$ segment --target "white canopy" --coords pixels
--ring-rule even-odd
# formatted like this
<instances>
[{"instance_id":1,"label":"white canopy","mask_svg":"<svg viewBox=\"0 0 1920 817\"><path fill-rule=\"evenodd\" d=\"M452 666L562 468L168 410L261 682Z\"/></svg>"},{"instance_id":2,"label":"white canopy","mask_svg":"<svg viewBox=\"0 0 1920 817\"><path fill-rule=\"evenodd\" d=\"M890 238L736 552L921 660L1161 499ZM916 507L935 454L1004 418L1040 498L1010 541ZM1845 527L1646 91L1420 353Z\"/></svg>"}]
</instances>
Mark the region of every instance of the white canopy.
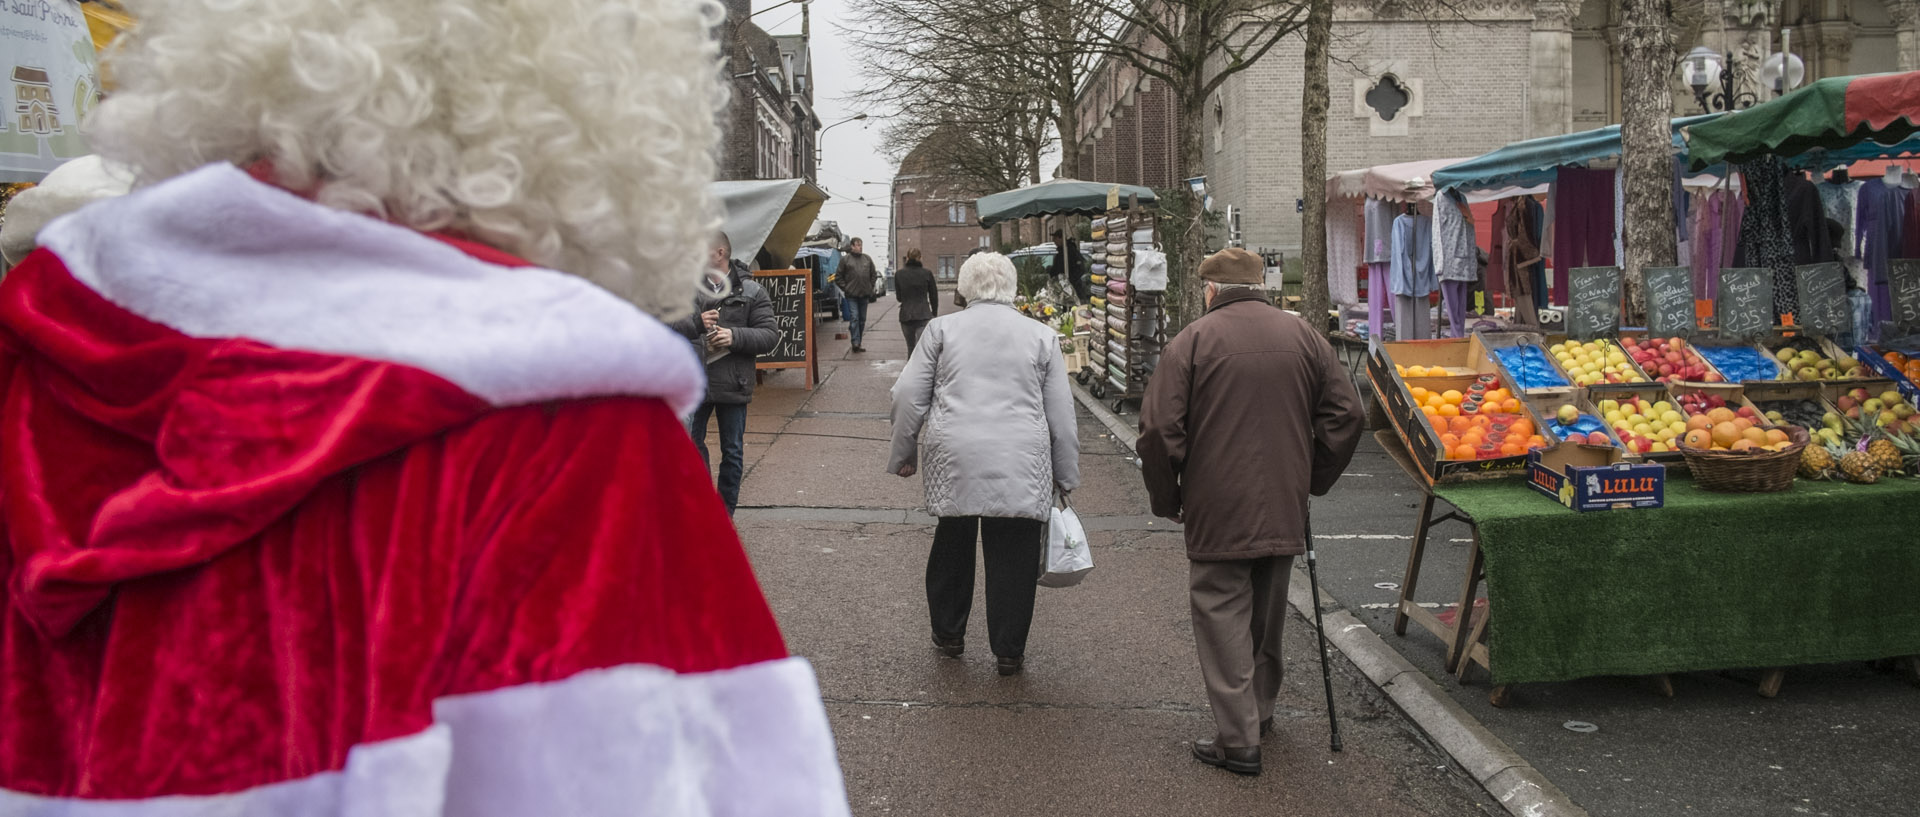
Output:
<instances>
[{"instance_id":1,"label":"white canopy","mask_svg":"<svg viewBox=\"0 0 1920 817\"><path fill-rule=\"evenodd\" d=\"M763 246L783 266L794 259L828 196L823 190L801 179L756 181L725 181L712 183L710 190L726 210L723 228L731 241L733 257L750 265Z\"/></svg>"}]
</instances>

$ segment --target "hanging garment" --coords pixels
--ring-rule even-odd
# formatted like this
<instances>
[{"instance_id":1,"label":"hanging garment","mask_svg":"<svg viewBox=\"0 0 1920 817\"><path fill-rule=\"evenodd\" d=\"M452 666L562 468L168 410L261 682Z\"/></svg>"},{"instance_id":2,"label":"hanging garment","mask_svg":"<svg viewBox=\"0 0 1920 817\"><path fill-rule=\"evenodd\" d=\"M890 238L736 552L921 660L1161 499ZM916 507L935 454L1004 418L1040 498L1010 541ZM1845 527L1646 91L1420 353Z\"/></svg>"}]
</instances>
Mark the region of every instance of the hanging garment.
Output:
<instances>
[{"instance_id":1,"label":"hanging garment","mask_svg":"<svg viewBox=\"0 0 1920 817\"><path fill-rule=\"evenodd\" d=\"M1797 305L1797 289L1793 279L1794 247L1788 216L1785 166L1776 157L1763 157L1739 167L1749 206L1741 225L1740 241L1732 266L1765 268L1773 271L1774 308L1777 316L1793 314Z\"/></svg>"},{"instance_id":2,"label":"hanging garment","mask_svg":"<svg viewBox=\"0 0 1920 817\"><path fill-rule=\"evenodd\" d=\"M1332 301L1338 305L1349 306L1359 303L1357 269L1361 262L1361 220L1350 199L1337 199L1328 203L1326 214L1327 268L1329 288Z\"/></svg>"},{"instance_id":3,"label":"hanging garment","mask_svg":"<svg viewBox=\"0 0 1920 817\"><path fill-rule=\"evenodd\" d=\"M1390 261L1393 223L1395 218L1395 209L1394 204L1369 197L1364 204L1365 237L1364 260L1369 263L1384 263Z\"/></svg>"},{"instance_id":4,"label":"hanging garment","mask_svg":"<svg viewBox=\"0 0 1920 817\"><path fill-rule=\"evenodd\" d=\"M1514 202L1510 198L1496 202L1491 224L1488 260L1483 270L1482 278L1489 295L1503 293L1507 290L1504 285L1506 268L1505 257L1506 236L1505 232L1509 211Z\"/></svg>"},{"instance_id":5,"label":"hanging garment","mask_svg":"<svg viewBox=\"0 0 1920 817\"><path fill-rule=\"evenodd\" d=\"M1842 258L1857 257L1853 238L1857 235L1856 220L1859 193L1862 183L1856 180L1838 184L1827 181L1815 185L1821 199L1823 211L1827 218L1838 222L1842 229L1842 234L1847 239L1836 246L1836 250Z\"/></svg>"},{"instance_id":6,"label":"hanging garment","mask_svg":"<svg viewBox=\"0 0 1920 817\"><path fill-rule=\"evenodd\" d=\"M1437 289L1432 254L1432 221L1430 217L1416 214L1403 214L1396 217L1393 224L1393 236L1389 288L1395 296L1423 297Z\"/></svg>"},{"instance_id":7,"label":"hanging garment","mask_svg":"<svg viewBox=\"0 0 1920 817\"><path fill-rule=\"evenodd\" d=\"M1692 273L1694 289L1697 298L1711 299L1717 283L1717 272L1722 266L1721 223L1730 194L1726 191L1715 190L1693 195L1695 201L1689 210L1691 216L1689 225L1690 241L1689 265Z\"/></svg>"},{"instance_id":8,"label":"hanging garment","mask_svg":"<svg viewBox=\"0 0 1920 817\"><path fill-rule=\"evenodd\" d=\"M1537 243L1536 222L1532 216L1531 198L1525 198L1507 207L1503 226L1505 262L1505 289L1514 303L1514 324L1522 326L1537 327L1539 322L1535 283L1539 279L1542 266Z\"/></svg>"},{"instance_id":9,"label":"hanging garment","mask_svg":"<svg viewBox=\"0 0 1920 817\"><path fill-rule=\"evenodd\" d=\"M1541 262L1531 267L1532 300L1537 308L1545 308L1549 303L1547 282L1548 270L1547 261L1551 256L1548 244L1536 243L1536 255ZM1525 209L1526 218L1531 225L1533 241L1543 243L1550 230L1551 221L1540 201L1530 197L1523 197L1519 205Z\"/></svg>"},{"instance_id":10,"label":"hanging garment","mask_svg":"<svg viewBox=\"0 0 1920 817\"><path fill-rule=\"evenodd\" d=\"M1472 282L1479 278L1474 228L1464 202L1456 192L1448 191L1437 196L1433 201L1434 266L1436 279L1441 282L1452 281Z\"/></svg>"},{"instance_id":11,"label":"hanging garment","mask_svg":"<svg viewBox=\"0 0 1920 817\"><path fill-rule=\"evenodd\" d=\"M1440 285L1447 321L1447 337L1458 338L1464 336L1468 309L1471 304L1474 281L1441 280Z\"/></svg>"},{"instance_id":12,"label":"hanging garment","mask_svg":"<svg viewBox=\"0 0 1920 817\"><path fill-rule=\"evenodd\" d=\"M1795 264L1811 264L1836 260L1833 249L1832 237L1827 228L1825 210L1817 185L1797 171L1784 176L1784 195L1789 235Z\"/></svg>"},{"instance_id":13,"label":"hanging garment","mask_svg":"<svg viewBox=\"0 0 1920 817\"><path fill-rule=\"evenodd\" d=\"M1611 265L1615 263L1616 201L1613 170L1561 167L1555 185L1555 201L1552 303L1566 305L1569 270L1579 267Z\"/></svg>"},{"instance_id":14,"label":"hanging garment","mask_svg":"<svg viewBox=\"0 0 1920 817\"><path fill-rule=\"evenodd\" d=\"M1892 317L1887 280L1888 260L1898 256L1894 249L1901 244L1903 222L1906 208L1902 189L1888 187L1881 178L1872 178L1862 182L1858 195L1856 222L1856 254L1866 268L1868 278L1867 287L1870 303L1870 318L1863 333L1870 340L1877 338L1878 326Z\"/></svg>"},{"instance_id":15,"label":"hanging garment","mask_svg":"<svg viewBox=\"0 0 1920 817\"><path fill-rule=\"evenodd\" d=\"M1371 262L1367 264L1369 286L1367 296L1370 337L1379 338L1383 329L1386 302L1391 298L1387 284L1389 263L1384 262Z\"/></svg>"}]
</instances>

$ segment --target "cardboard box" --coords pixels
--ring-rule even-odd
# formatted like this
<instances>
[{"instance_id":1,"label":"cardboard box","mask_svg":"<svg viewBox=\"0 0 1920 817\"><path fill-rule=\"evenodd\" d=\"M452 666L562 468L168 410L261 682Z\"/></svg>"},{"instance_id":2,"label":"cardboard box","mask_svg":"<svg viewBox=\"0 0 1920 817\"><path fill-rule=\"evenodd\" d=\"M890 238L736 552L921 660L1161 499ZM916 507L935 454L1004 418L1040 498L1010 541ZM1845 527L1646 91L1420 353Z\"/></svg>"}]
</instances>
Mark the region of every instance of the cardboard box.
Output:
<instances>
[{"instance_id":1,"label":"cardboard box","mask_svg":"<svg viewBox=\"0 0 1920 817\"><path fill-rule=\"evenodd\" d=\"M1392 361L1384 354L1368 355L1368 376L1383 409L1425 479L1434 484L1513 475L1524 471L1527 462L1524 455L1475 460L1448 460L1440 449L1440 439L1423 412L1413 402L1407 383L1397 375ZM1470 384L1476 379L1473 375L1442 378L1415 379L1415 383L1430 388L1441 385L1465 391L1461 386ZM1528 409L1523 400L1521 410L1537 428L1542 426L1540 418Z\"/></svg>"},{"instance_id":2,"label":"cardboard box","mask_svg":"<svg viewBox=\"0 0 1920 817\"><path fill-rule=\"evenodd\" d=\"M1530 487L1576 512L1663 507L1666 466L1656 463L1634 463L1624 461L1620 449L1562 444L1528 453L1528 483Z\"/></svg>"}]
</instances>

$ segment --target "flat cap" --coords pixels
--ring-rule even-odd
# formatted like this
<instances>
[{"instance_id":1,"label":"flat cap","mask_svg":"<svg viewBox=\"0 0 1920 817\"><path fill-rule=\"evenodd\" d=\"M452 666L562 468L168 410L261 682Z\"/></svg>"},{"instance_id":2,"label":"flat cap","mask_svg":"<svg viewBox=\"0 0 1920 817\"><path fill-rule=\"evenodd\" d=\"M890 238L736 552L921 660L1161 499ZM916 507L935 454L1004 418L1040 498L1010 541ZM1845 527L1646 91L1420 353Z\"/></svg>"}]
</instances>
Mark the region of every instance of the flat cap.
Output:
<instances>
[{"instance_id":1,"label":"flat cap","mask_svg":"<svg viewBox=\"0 0 1920 817\"><path fill-rule=\"evenodd\" d=\"M1260 256L1239 248L1227 248L1205 258L1199 268L1199 275L1203 280L1226 284L1261 285L1265 282L1264 274L1265 266Z\"/></svg>"}]
</instances>

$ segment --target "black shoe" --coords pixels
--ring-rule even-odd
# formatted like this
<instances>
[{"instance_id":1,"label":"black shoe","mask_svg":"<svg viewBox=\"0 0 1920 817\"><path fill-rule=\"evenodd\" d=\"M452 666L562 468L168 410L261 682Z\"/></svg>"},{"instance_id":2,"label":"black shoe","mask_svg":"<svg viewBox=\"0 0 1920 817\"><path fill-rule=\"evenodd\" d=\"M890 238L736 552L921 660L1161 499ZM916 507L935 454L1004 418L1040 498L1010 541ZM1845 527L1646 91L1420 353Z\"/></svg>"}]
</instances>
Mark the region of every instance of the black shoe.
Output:
<instances>
[{"instance_id":1,"label":"black shoe","mask_svg":"<svg viewBox=\"0 0 1920 817\"><path fill-rule=\"evenodd\" d=\"M948 657L957 658L964 653L964 637L943 638L935 634L932 638L932 642L939 652Z\"/></svg>"},{"instance_id":2,"label":"black shoe","mask_svg":"<svg viewBox=\"0 0 1920 817\"><path fill-rule=\"evenodd\" d=\"M997 673L1002 676L1009 676L1021 673L1023 669L1023 657L1017 657L997 656Z\"/></svg>"},{"instance_id":3,"label":"black shoe","mask_svg":"<svg viewBox=\"0 0 1920 817\"><path fill-rule=\"evenodd\" d=\"M1261 721L1259 725L1259 734L1263 737L1271 734L1275 726L1273 717L1269 716Z\"/></svg>"},{"instance_id":4,"label":"black shoe","mask_svg":"<svg viewBox=\"0 0 1920 817\"><path fill-rule=\"evenodd\" d=\"M851 346L851 351L855 353L864 353L865 351L863 347L857 345Z\"/></svg>"},{"instance_id":5,"label":"black shoe","mask_svg":"<svg viewBox=\"0 0 1920 817\"><path fill-rule=\"evenodd\" d=\"M1219 747L1214 739L1202 739L1195 742L1192 751L1193 757L1202 762L1240 775L1256 776L1262 773L1260 747L1240 748Z\"/></svg>"}]
</instances>

